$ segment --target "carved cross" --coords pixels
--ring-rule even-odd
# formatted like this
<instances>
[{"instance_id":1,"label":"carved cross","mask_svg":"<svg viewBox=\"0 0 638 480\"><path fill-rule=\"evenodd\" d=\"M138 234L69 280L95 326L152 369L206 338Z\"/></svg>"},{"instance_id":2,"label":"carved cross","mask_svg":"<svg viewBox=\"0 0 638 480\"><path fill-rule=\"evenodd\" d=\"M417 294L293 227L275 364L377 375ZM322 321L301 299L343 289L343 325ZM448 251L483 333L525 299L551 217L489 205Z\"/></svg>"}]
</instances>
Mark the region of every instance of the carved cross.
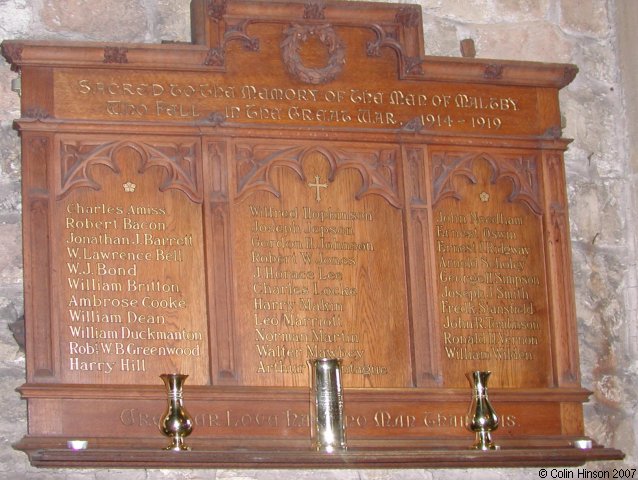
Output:
<instances>
[{"instance_id":1,"label":"carved cross","mask_svg":"<svg viewBox=\"0 0 638 480\"><path fill-rule=\"evenodd\" d=\"M320 176L316 175L315 178L315 183L308 183L308 186L316 189L316 202L320 202L321 199L320 194L320 189L322 188L326 188L327 190L328 185L327 183L323 184L319 183L320 181Z\"/></svg>"}]
</instances>

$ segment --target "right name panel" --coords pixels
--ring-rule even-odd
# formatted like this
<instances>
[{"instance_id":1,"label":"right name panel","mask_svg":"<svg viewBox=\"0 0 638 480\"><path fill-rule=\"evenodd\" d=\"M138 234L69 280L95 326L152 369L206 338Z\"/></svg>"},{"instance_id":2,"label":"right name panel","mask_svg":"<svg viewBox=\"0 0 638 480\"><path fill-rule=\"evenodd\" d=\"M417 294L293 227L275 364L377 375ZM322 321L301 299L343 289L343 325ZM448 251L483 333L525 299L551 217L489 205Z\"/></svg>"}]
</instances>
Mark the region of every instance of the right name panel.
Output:
<instances>
[{"instance_id":1,"label":"right name panel","mask_svg":"<svg viewBox=\"0 0 638 480\"><path fill-rule=\"evenodd\" d=\"M505 388L542 388L552 386L550 335L541 195L538 164L539 156L533 151L470 150L449 148L429 150L432 183L433 225L432 231L436 281L435 308L440 343L441 361L445 387L462 387L468 385L464 374L473 370L492 370L491 386Z\"/></svg>"}]
</instances>

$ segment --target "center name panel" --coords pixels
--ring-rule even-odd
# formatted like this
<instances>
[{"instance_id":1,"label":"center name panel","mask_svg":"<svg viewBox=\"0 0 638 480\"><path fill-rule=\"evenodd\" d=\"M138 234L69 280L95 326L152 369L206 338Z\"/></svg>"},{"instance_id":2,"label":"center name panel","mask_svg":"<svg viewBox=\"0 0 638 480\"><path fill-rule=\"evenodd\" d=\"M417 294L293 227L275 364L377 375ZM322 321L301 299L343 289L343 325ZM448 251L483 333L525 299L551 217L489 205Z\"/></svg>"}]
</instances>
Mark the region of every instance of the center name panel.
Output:
<instances>
[{"instance_id":1,"label":"center name panel","mask_svg":"<svg viewBox=\"0 0 638 480\"><path fill-rule=\"evenodd\" d=\"M259 170L249 171L238 180L243 187L232 210L238 232L248 232L235 238L233 262L237 267L237 313L242 317L254 319L249 326L240 321L239 348L241 364L245 366L242 384L306 386L309 379L307 360L322 357L343 358L344 381L353 386L409 386L409 330L402 230L404 223L398 204L397 185L389 182L379 186L386 198L367 190L366 185L377 171L379 155L386 159L388 168L396 171L397 149L389 145L374 149L344 145L339 148L289 148L293 145L237 143L235 150L240 159L250 150L253 161L272 172L264 183ZM240 160L238 173L244 172Z\"/></svg>"}]
</instances>

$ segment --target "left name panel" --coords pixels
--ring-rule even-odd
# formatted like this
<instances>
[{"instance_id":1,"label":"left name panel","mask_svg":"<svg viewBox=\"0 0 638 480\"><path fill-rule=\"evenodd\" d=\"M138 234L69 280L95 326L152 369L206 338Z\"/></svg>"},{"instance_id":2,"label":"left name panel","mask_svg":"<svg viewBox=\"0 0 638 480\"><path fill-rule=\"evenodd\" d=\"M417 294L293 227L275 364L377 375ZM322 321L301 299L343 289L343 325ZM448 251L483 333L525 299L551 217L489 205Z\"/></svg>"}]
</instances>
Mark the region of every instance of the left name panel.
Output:
<instances>
[{"instance_id":1,"label":"left name panel","mask_svg":"<svg viewBox=\"0 0 638 480\"><path fill-rule=\"evenodd\" d=\"M195 140L163 140L156 142L75 140L60 142L59 187L52 219L52 248L55 277L53 291L58 333L61 380L69 383L159 384L159 374L177 372L188 374L190 384L206 384L208 379L208 331L204 296L203 239L198 174L199 151Z\"/></svg>"}]
</instances>

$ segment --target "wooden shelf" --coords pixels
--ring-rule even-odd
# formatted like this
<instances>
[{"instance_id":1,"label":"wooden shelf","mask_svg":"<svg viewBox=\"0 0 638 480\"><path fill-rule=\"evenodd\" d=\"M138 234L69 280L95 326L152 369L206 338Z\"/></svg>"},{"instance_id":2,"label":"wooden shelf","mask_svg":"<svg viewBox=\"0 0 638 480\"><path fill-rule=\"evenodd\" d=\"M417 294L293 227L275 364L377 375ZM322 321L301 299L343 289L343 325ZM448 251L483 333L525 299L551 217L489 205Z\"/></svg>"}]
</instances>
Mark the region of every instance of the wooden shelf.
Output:
<instances>
[{"instance_id":1,"label":"wooden shelf","mask_svg":"<svg viewBox=\"0 0 638 480\"><path fill-rule=\"evenodd\" d=\"M35 467L50 467L165 468L337 468L446 468L575 466L591 461L623 460L624 455L621 451L596 445L589 449L579 449L572 446L533 445L513 444L494 451L476 451L460 445L458 440L431 440L424 442L356 442L346 452L329 454L313 451L297 442L270 442L269 448L257 443L245 444L220 442L216 445L209 443L199 446L197 441L188 442L194 450L183 452L163 451L157 440L133 442L129 439L127 443L141 445L136 448L116 445L117 441L99 440L96 448L90 447L94 442L90 440L87 450L71 450L66 448L65 440L26 438L14 447L26 452ZM159 446L153 449L149 443L154 443Z\"/></svg>"}]
</instances>

